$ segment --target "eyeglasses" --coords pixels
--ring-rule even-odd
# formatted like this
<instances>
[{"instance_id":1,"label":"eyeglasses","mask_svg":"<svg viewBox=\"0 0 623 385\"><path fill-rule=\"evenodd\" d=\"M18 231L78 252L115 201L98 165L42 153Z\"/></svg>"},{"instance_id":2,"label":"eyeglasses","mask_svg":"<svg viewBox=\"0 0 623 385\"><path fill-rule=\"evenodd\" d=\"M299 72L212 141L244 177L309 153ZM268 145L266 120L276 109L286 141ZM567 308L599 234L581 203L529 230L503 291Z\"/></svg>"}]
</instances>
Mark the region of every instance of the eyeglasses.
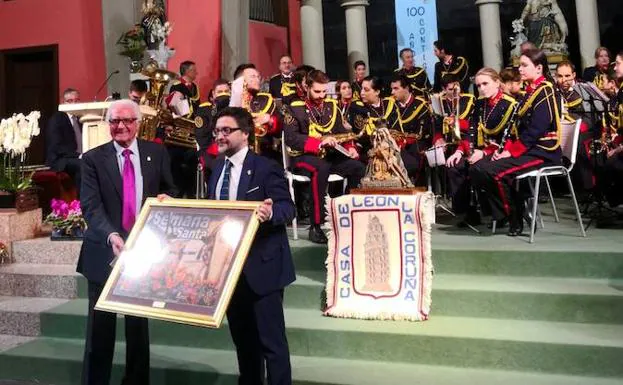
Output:
<instances>
[{"instance_id":1,"label":"eyeglasses","mask_svg":"<svg viewBox=\"0 0 623 385\"><path fill-rule=\"evenodd\" d=\"M122 121L125 126L128 126L132 124L137 121L137 118L125 118L121 119L111 119L109 120L109 124L112 126L118 126Z\"/></svg>"},{"instance_id":2,"label":"eyeglasses","mask_svg":"<svg viewBox=\"0 0 623 385\"><path fill-rule=\"evenodd\" d=\"M213 137L217 137L219 134L223 134L223 136L228 136L233 132L240 130L240 127L222 127L218 128L215 128L212 133Z\"/></svg>"}]
</instances>

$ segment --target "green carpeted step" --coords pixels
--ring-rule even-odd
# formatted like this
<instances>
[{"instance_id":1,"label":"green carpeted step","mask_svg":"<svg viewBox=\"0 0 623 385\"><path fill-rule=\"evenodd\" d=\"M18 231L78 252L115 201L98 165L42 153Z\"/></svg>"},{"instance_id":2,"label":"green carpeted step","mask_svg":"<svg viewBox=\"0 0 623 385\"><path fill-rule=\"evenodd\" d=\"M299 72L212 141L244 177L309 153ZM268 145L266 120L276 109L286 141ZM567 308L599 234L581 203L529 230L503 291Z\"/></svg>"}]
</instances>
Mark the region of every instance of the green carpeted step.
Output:
<instances>
[{"instance_id":1,"label":"green carpeted step","mask_svg":"<svg viewBox=\"0 0 623 385\"><path fill-rule=\"evenodd\" d=\"M620 378L579 377L537 373L458 368L439 366L313 357L292 356L293 382L298 385L395 385L402 384L469 385L523 385L528 384L551 385L620 385ZM0 371L2 377L63 385L79 385L83 348L81 340L41 338L34 341L0 354ZM157 345L151 345L151 384L156 385L190 385L194 384L215 385L236 384L237 366L235 354L229 351L198 349ZM119 383L124 365L124 345L118 342L115 354L112 383Z\"/></svg>"},{"instance_id":2,"label":"green carpeted step","mask_svg":"<svg viewBox=\"0 0 623 385\"><path fill-rule=\"evenodd\" d=\"M564 278L516 277L439 274L434 277L432 315L457 316L584 323L623 324L623 280ZM287 308L320 310L325 303L324 285L325 273L318 271L298 271L297 281L286 289L285 304ZM81 299L86 297L86 281L80 277L77 285Z\"/></svg>"},{"instance_id":3,"label":"green carpeted step","mask_svg":"<svg viewBox=\"0 0 623 385\"><path fill-rule=\"evenodd\" d=\"M434 316L429 321L421 323L369 321L323 317L317 310L286 309L286 322L291 351L294 355L318 357L328 357L439 365L584 375L623 377L623 367L620 363L623 356L623 326L617 325L586 324L507 320L479 318ZM153 344L185 346L229 350L233 348L226 325L217 330L209 330L153 320L150 331ZM48 337L83 338L86 322L86 300L75 300L41 315L42 334ZM118 330L124 330L120 322ZM121 332L117 338L123 339Z\"/></svg>"}]
</instances>

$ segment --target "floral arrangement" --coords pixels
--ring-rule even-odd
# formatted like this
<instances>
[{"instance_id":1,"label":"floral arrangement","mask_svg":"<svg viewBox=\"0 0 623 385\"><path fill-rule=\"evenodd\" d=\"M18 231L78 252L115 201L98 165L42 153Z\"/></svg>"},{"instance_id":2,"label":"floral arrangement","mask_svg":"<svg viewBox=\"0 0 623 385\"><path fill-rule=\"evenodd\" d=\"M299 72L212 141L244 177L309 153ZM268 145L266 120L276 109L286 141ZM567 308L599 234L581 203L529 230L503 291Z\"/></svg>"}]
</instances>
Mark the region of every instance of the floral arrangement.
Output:
<instances>
[{"instance_id":1,"label":"floral arrangement","mask_svg":"<svg viewBox=\"0 0 623 385\"><path fill-rule=\"evenodd\" d=\"M26 150L30 145L33 137L40 134L39 120L41 115L39 111L32 111L27 115L21 114L14 114L11 118L0 120L0 152L2 159L0 166L0 190L13 193L27 189L32 186L31 174L27 176L24 170L26 158Z\"/></svg>"},{"instance_id":2,"label":"floral arrangement","mask_svg":"<svg viewBox=\"0 0 623 385\"><path fill-rule=\"evenodd\" d=\"M151 26L149 39L150 43L159 43L164 41L171 34L172 30L172 24L167 21L163 24L159 19L155 19L153 24Z\"/></svg>"},{"instance_id":3,"label":"floral arrangement","mask_svg":"<svg viewBox=\"0 0 623 385\"><path fill-rule=\"evenodd\" d=\"M147 46L145 39L145 35L143 27L139 24L135 24L132 28L121 35L116 44L122 48L120 55L128 57L133 61L141 61Z\"/></svg>"},{"instance_id":4,"label":"floral arrangement","mask_svg":"<svg viewBox=\"0 0 623 385\"><path fill-rule=\"evenodd\" d=\"M52 225L53 229L53 232L60 236L81 236L87 226L86 222L83 218L79 200L74 200L69 203L62 200L52 199L50 206L53 211L45 218L44 223Z\"/></svg>"}]
</instances>

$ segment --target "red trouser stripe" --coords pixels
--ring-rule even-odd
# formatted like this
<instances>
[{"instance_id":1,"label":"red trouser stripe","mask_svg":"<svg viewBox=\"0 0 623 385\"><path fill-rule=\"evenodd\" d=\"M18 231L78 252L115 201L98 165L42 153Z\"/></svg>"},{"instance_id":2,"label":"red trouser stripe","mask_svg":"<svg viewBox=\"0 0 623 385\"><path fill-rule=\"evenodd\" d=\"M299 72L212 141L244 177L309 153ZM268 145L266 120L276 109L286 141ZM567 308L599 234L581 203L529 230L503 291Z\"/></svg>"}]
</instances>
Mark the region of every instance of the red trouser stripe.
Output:
<instances>
[{"instance_id":1,"label":"red trouser stripe","mask_svg":"<svg viewBox=\"0 0 623 385\"><path fill-rule=\"evenodd\" d=\"M311 165L307 163L303 162L297 162L294 167L303 169L311 172L312 176L311 180L313 200L314 202L314 220L315 218L314 224L320 224L321 222L320 204L319 199L320 199L319 194L317 176L317 170Z\"/></svg>"},{"instance_id":2,"label":"red trouser stripe","mask_svg":"<svg viewBox=\"0 0 623 385\"><path fill-rule=\"evenodd\" d=\"M515 166L508 169L502 171L496 175L495 175L494 179L497 185L506 215L510 215L510 206L508 200L504 191L503 184L502 180L505 176L524 169L542 164L544 161L541 159L537 159L526 163L522 165Z\"/></svg>"}]
</instances>

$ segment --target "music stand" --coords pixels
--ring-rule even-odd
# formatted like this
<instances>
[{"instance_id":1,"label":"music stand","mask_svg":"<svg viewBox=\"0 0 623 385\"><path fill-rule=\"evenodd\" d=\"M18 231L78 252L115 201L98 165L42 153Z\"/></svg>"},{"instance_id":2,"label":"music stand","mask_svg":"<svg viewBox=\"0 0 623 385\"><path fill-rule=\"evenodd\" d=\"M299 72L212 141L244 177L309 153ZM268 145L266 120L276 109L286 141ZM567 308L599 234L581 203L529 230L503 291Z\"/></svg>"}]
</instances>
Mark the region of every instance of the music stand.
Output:
<instances>
[{"instance_id":1,"label":"music stand","mask_svg":"<svg viewBox=\"0 0 623 385\"><path fill-rule=\"evenodd\" d=\"M609 112L609 97L602 92L594 83L584 82L578 82L571 88L579 94L582 99L582 110L577 112L583 115L589 115L593 127L599 127L599 123L603 115ZM594 209L595 214L591 216L585 227L587 231L595 218L601 218L604 209L608 210L614 213L615 211L607 208L604 204L602 189L600 185L599 174L597 171L598 166L596 153L591 157L595 181L595 185L593 190L589 196L589 200L584 209L583 214L587 215L594 199L596 206ZM600 139L601 134L600 130L594 128L592 131L592 142L589 151L593 151L593 149L597 148L596 144ZM605 144L601 143L602 147Z\"/></svg>"}]
</instances>

